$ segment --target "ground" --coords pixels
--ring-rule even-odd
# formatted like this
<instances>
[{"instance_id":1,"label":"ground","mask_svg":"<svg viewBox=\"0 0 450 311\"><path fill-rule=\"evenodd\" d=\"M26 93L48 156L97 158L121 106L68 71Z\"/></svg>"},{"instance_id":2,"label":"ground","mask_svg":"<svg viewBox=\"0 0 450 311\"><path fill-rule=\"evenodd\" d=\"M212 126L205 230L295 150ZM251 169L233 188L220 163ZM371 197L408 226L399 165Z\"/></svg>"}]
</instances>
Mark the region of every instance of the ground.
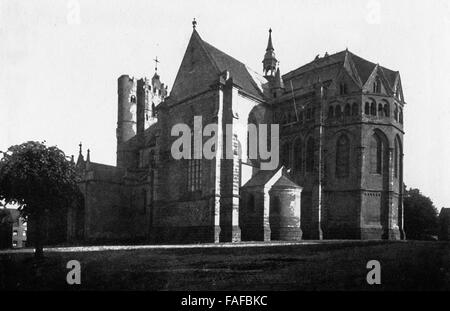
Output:
<instances>
[{"instance_id":1,"label":"ground","mask_svg":"<svg viewBox=\"0 0 450 311\"><path fill-rule=\"evenodd\" d=\"M0 252L0 289L21 290L33 289L86 290L450 290L450 243L438 242L400 241L396 242L378 241L334 241L304 242L297 243L276 243L236 244L173 246L141 246L58 248L46 249L46 259L41 262L34 262L32 250ZM67 261L76 259L81 263L81 285L66 285L66 274L70 271L66 267ZM381 265L381 285L368 285L365 279L369 270L366 266L369 260L378 260Z\"/></svg>"}]
</instances>

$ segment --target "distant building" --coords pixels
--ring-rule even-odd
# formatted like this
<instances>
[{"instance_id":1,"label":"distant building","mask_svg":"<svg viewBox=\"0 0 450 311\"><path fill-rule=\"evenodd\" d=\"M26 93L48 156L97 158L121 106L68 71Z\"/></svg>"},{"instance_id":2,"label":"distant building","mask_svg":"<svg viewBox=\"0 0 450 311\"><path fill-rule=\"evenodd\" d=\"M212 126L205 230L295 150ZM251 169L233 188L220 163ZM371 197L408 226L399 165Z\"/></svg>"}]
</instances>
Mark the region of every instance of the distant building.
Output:
<instances>
[{"instance_id":1,"label":"distant building","mask_svg":"<svg viewBox=\"0 0 450 311\"><path fill-rule=\"evenodd\" d=\"M450 208L442 208L440 212L439 219L440 227L439 236L439 240L450 240Z\"/></svg>"},{"instance_id":2,"label":"distant building","mask_svg":"<svg viewBox=\"0 0 450 311\"><path fill-rule=\"evenodd\" d=\"M0 212L0 248L19 248L26 247L27 235L27 224L24 220L20 215L20 212L16 209L2 209Z\"/></svg>"}]
</instances>

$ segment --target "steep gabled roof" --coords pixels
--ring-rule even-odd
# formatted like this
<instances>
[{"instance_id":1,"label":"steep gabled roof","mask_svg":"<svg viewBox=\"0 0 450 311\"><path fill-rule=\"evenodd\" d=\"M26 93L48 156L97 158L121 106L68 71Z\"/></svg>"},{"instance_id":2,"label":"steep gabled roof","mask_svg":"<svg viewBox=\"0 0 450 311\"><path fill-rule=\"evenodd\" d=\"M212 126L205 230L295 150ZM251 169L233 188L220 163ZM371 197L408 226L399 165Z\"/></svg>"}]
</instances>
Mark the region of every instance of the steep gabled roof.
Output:
<instances>
[{"instance_id":1,"label":"steep gabled roof","mask_svg":"<svg viewBox=\"0 0 450 311\"><path fill-rule=\"evenodd\" d=\"M351 67L356 69L356 72L351 72L358 75L353 78L361 81L363 86L366 83L377 65L346 50L334 54L322 57L318 57L311 62L283 75L283 79L286 81L295 77L307 81L312 81L311 76L313 75L317 78L321 77L321 81L325 81L338 72L336 68L332 69L334 65L344 65L346 58L349 63L353 63ZM386 80L392 89L394 85L399 72L380 66L379 68L383 73Z\"/></svg>"},{"instance_id":2,"label":"steep gabled roof","mask_svg":"<svg viewBox=\"0 0 450 311\"><path fill-rule=\"evenodd\" d=\"M205 48L215 63L220 72L227 70L229 71L234 83L240 87L246 92L262 100L263 100L263 90L259 88L257 82L254 80L252 75L250 74L247 66L241 62L225 53L208 43L202 40Z\"/></svg>"}]
</instances>

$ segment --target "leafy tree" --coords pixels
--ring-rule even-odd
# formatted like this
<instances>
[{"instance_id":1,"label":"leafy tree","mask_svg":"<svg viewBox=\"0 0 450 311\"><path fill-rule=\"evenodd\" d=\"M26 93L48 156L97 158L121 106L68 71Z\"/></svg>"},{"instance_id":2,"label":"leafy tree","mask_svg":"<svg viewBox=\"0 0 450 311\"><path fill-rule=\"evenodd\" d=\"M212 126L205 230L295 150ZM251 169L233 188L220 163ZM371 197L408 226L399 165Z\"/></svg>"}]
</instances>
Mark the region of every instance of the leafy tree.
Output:
<instances>
[{"instance_id":1,"label":"leafy tree","mask_svg":"<svg viewBox=\"0 0 450 311\"><path fill-rule=\"evenodd\" d=\"M421 194L419 189L413 189L411 188L405 192L404 199L404 222L406 237L409 239L414 239L419 240L424 239L428 236L433 235L437 235L438 227L438 212L430 198Z\"/></svg>"},{"instance_id":2,"label":"leafy tree","mask_svg":"<svg viewBox=\"0 0 450 311\"><path fill-rule=\"evenodd\" d=\"M80 193L76 183L76 174L74 164L66 158L65 154L58 147L48 147L43 143L30 141L19 145L12 146L5 152L1 152L2 156L0 160L0 199L7 204L17 204L22 215L33 222L34 231L35 257L43 257L43 238L42 234L44 218L46 214L52 215L52 211L69 206L80 199Z\"/></svg>"}]
</instances>

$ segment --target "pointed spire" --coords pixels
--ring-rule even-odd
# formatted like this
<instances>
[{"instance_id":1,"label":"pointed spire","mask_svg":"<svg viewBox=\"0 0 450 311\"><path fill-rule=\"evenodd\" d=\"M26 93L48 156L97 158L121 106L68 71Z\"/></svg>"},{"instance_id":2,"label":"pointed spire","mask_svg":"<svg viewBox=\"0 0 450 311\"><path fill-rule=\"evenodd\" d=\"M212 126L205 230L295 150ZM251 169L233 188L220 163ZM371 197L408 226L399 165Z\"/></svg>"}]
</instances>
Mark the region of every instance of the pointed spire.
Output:
<instances>
[{"instance_id":1,"label":"pointed spire","mask_svg":"<svg viewBox=\"0 0 450 311\"><path fill-rule=\"evenodd\" d=\"M273 46L271 32L272 34L272 30L270 27L269 32L269 36L268 43L264 57L263 62L263 66L264 76L267 77L273 77L275 73L277 66L278 61L276 59Z\"/></svg>"},{"instance_id":2,"label":"pointed spire","mask_svg":"<svg viewBox=\"0 0 450 311\"><path fill-rule=\"evenodd\" d=\"M79 148L79 153L76 165L79 166L85 165L84 164L84 158L82 152L82 144L80 141Z\"/></svg>"},{"instance_id":3,"label":"pointed spire","mask_svg":"<svg viewBox=\"0 0 450 311\"><path fill-rule=\"evenodd\" d=\"M272 33L272 29L270 27L269 31L269 35L268 44L266 50L267 51L271 51L269 50L273 51L274 50L272 42L272 38L271 33Z\"/></svg>"}]
</instances>

